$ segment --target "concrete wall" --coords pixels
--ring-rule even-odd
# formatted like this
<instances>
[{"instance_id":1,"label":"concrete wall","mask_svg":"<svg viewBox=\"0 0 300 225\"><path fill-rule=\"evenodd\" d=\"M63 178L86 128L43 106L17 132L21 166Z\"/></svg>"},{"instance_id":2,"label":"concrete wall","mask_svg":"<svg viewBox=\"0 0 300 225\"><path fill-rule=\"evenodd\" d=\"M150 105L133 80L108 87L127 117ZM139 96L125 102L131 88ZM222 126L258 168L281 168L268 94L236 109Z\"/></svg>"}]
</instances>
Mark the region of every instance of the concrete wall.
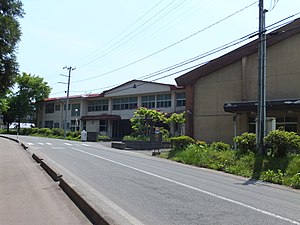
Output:
<instances>
[{"instance_id":1,"label":"concrete wall","mask_svg":"<svg viewBox=\"0 0 300 225\"><path fill-rule=\"evenodd\" d=\"M253 54L223 68L202 78L198 79L194 87L194 110L193 114L194 124L194 136L196 139L203 140L210 142L220 140L232 143L233 133L233 114L225 113L222 105L227 102L253 101L257 101L258 91L257 81L258 71L258 63L257 54ZM267 100L275 99L296 98L300 98L300 35L298 34L275 45L267 48ZM249 115L238 115L237 120L237 134L247 131L248 127L247 119Z\"/></svg>"}]
</instances>

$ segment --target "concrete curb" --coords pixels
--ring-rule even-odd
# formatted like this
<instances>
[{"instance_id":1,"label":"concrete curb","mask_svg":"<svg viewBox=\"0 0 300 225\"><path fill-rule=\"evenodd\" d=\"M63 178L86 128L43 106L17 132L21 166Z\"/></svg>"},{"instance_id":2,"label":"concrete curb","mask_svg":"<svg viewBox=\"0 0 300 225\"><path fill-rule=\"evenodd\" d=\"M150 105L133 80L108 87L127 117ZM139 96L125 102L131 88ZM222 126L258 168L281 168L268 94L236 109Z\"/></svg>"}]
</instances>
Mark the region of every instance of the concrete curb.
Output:
<instances>
[{"instance_id":1,"label":"concrete curb","mask_svg":"<svg viewBox=\"0 0 300 225\"><path fill-rule=\"evenodd\" d=\"M91 222L96 225L107 225L111 224L109 223L101 216L99 212L92 207L75 189L76 186L70 182L68 182L64 179L63 179L61 174L58 173L49 166L48 165L42 158L34 153L33 152L32 157L47 173L55 182L59 181L59 186L65 193L74 203ZM0 135L0 137L6 138L16 142L20 143L17 139L5 136ZM23 143L21 143L21 147L25 150L28 150L28 146L27 146Z\"/></svg>"},{"instance_id":2,"label":"concrete curb","mask_svg":"<svg viewBox=\"0 0 300 225\"><path fill-rule=\"evenodd\" d=\"M74 188L75 186L65 181L65 179L61 178L60 181L59 185L61 188L69 197L75 204L84 214L93 224L98 225L109 225L109 223L101 216L99 214L88 202L77 193Z\"/></svg>"},{"instance_id":3,"label":"concrete curb","mask_svg":"<svg viewBox=\"0 0 300 225\"><path fill-rule=\"evenodd\" d=\"M19 140L14 138L9 137L1 135L0 136L0 137L12 140L13 141L19 143Z\"/></svg>"},{"instance_id":4,"label":"concrete curb","mask_svg":"<svg viewBox=\"0 0 300 225\"><path fill-rule=\"evenodd\" d=\"M39 165L42 161L44 159L42 158L34 153L33 152L32 157Z\"/></svg>"},{"instance_id":5,"label":"concrete curb","mask_svg":"<svg viewBox=\"0 0 300 225\"><path fill-rule=\"evenodd\" d=\"M43 161L41 161L40 165L48 174L55 182L61 181L60 180L62 176L62 175L58 173L51 168Z\"/></svg>"}]
</instances>

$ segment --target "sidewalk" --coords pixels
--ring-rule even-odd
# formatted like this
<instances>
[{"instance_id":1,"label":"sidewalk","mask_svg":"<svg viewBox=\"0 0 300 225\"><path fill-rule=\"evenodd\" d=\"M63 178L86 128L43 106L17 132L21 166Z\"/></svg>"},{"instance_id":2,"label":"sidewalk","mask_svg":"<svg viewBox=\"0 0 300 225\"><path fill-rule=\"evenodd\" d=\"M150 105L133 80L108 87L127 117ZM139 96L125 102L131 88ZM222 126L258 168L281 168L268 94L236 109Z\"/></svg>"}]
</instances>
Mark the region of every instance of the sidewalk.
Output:
<instances>
[{"instance_id":1,"label":"sidewalk","mask_svg":"<svg viewBox=\"0 0 300 225\"><path fill-rule=\"evenodd\" d=\"M0 137L0 225L42 225L72 225L83 224L81 225L91 224L90 222L58 186L46 173L31 157L29 153L24 150L15 142Z\"/></svg>"}]
</instances>

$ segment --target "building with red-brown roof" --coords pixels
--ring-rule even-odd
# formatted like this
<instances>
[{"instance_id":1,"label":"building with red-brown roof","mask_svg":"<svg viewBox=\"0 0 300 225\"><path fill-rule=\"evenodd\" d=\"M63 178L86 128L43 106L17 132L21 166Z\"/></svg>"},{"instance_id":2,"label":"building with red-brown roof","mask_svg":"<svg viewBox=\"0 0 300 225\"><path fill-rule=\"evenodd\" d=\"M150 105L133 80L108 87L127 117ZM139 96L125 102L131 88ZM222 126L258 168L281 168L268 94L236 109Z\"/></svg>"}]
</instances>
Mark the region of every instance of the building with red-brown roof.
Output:
<instances>
[{"instance_id":1,"label":"building with red-brown roof","mask_svg":"<svg viewBox=\"0 0 300 225\"><path fill-rule=\"evenodd\" d=\"M215 141L225 141L231 143L235 133L238 135L244 132L255 132L258 92L258 40L255 40L205 64L175 79L178 85L186 88L186 107L187 113L186 130L186 134L196 139L203 140L210 142ZM271 121L275 121L276 127L283 126L286 130L300 133L300 60L300 19L297 19L292 22L274 31L267 35L267 85L266 89L267 107L267 116Z\"/></svg>"},{"instance_id":2,"label":"building with red-brown roof","mask_svg":"<svg viewBox=\"0 0 300 225\"><path fill-rule=\"evenodd\" d=\"M167 113L181 112L185 110L185 92L184 88L174 85L138 80L132 80L121 85L98 94L90 94L86 95L70 96L69 101L67 120L67 129L72 131L77 130L86 130L88 134L99 135L103 135L108 136L114 139L118 139L132 133L130 120L138 107L145 107L151 109L155 109ZM51 128L63 128L66 110L66 97L60 98L52 98L46 99L42 102L39 102L39 108L37 118L37 126Z\"/></svg>"}]
</instances>

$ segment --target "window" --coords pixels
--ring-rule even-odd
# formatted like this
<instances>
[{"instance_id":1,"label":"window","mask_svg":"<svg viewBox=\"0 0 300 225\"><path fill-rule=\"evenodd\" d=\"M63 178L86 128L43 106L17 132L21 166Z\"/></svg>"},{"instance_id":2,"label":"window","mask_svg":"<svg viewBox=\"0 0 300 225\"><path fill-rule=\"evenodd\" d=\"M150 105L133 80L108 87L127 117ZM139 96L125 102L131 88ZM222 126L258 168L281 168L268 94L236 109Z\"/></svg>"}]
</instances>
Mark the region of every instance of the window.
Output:
<instances>
[{"instance_id":1,"label":"window","mask_svg":"<svg viewBox=\"0 0 300 225\"><path fill-rule=\"evenodd\" d=\"M119 98L113 99L113 110L119 110L136 109L137 107L137 97L130 97L126 98Z\"/></svg>"},{"instance_id":2,"label":"window","mask_svg":"<svg viewBox=\"0 0 300 225\"><path fill-rule=\"evenodd\" d=\"M89 101L88 104L88 110L89 112L96 111L108 111L108 101L109 103L108 99L102 99L104 100L99 100Z\"/></svg>"},{"instance_id":3,"label":"window","mask_svg":"<svg viewBox=\"0 0 300 225\"><path fill-rule=\"evenodd\" d=\"M86 130L86 121L84 121L86 120L82 121L82 129L85 130Z\"/></svg>"},{"instance_id":4,"label":"window","mask_svg":"<svg viewBox=\"0 0 300 225\"><path fill-rule=\"evenodd\" d=\"M276 129L280 128L278 127L283 127L285 131L289 131L297 132L297 117L293 117L283 116L281 117L276 117ZM254 117L250 117L249 120L249 132L256 133L256 120Z\"/></svg>"},{"instance_id":5,"label":"window","mask_svg":"<svg viewBox=\"0 0 300 225\"><path fill-rule=\"evenodd\" d=\"M46 103L45 113L54 113L54 103L48 103L47 105Z\"/></svg>"},{"instance_id":6,"label":"window","mask_svg":"<svg viewBox=\"0 0 300 225\"><path fill-rule=\"evenodd\" d=\"M79 130L80 125L80 121L78 120L71 120L71 128L69 128L73 131L75 131Z\"/></svg>"},{"instance_id":7,"label":"window","mask_svg":"<svg viewBox=\"0 0 300 225\"><path fill-rule=\"evenodd\" d=\"M55 105L55 111L60 111L60 105Z\"/></svg>"},{"instance_id":8,"label":"window","mask_svg":"<svg viewBox=\"0 0 300 225\"><path fill-rule=\"evenodd\" d=\"M64 110L66 110L66 104L64 104ZM70 110L70 104L68 104L68 110Z\"/></svg>"},{"instance_id":9,"label":"window","mask_svg":"<svg viewBox=\"0 0 300 225\"><path fill-rule=\"evenodd\" d=\"M143 107L150 109L155 108L155 95L150 95L152 96L142 96L141 105Z\"/></svg>"},{"instance_id":10,"label":"window","mask_svg":"<svg viewBox=\"0 0 300 225\"><path fill-rule=\"evenodd\" d=\"M72 104L71 116L76 116L74 117L79 116L80 116L80 104Z\"/></svg>"},{"instance_id":11,"label":"window","mask_svg":"<svg viewBox=\"0 0 300 225\"><path fill-rule=\"evenodd\" d=\"M171 107L171 94L166 94L162 95L157 95L157 108L162 108Z\"/></svg>"},{"instance_id":12,"label":"window","mask_svg":"<svg viewBox=\"0 0 300 225\"><path fill-rule=\"evenodd\" d=\"M285 131L290 131L288 132L294 131L292 132L297 132L297 117L292 117L284 116L282 117L277 117L276 120L276 129L280 128L278 127L283 127Z\"/></svg>"},{"instance_id":13,"label":"window","mask_svg":"<svg viewBox=\"0 0 300 225\"><path fill-rule=\"evenodd\" d=\"M53 121L45 121L45 128L53 128Z\"/></svg>"},{"instance_id":14,"label":"window","mask_svg":"<svg viewBox=\"0 0 300 225\"><path fill-rule=\"evenodd\" d=\"M99 123L99 131L102 132L106 132L107 130L107 121L105 120L100 120Z\"/></svg>"},{"instance_id":15,"label":"window","mask_svg":"<svg viewBox=\"0 0 300 225\"><path fill-rule=\"evenodd\" d=\"M59 128L59 123L57 122L55 123L54 124L54 128Z\"/></svg>"},{"instance_id":16,"label":"window","mask_svg":"<svg viewBox=\"0 0 300 225\"><path fill-rule=\"evenodd\" d=\"M256 118L254 117L249 117L248 122L248 127L249 125L248 132L251 133L256 133Z\"/></svg>"},{"instance_id":17,"label":"window","mask_svg":"<svg viewBox=\"0 0 300 225\"><path fill-rule=\"evenodd\" d=\"M177 93L176 96L176 106L179 107L185 106L186 97L185 93Z\"/></svg>"}]
</instances>

